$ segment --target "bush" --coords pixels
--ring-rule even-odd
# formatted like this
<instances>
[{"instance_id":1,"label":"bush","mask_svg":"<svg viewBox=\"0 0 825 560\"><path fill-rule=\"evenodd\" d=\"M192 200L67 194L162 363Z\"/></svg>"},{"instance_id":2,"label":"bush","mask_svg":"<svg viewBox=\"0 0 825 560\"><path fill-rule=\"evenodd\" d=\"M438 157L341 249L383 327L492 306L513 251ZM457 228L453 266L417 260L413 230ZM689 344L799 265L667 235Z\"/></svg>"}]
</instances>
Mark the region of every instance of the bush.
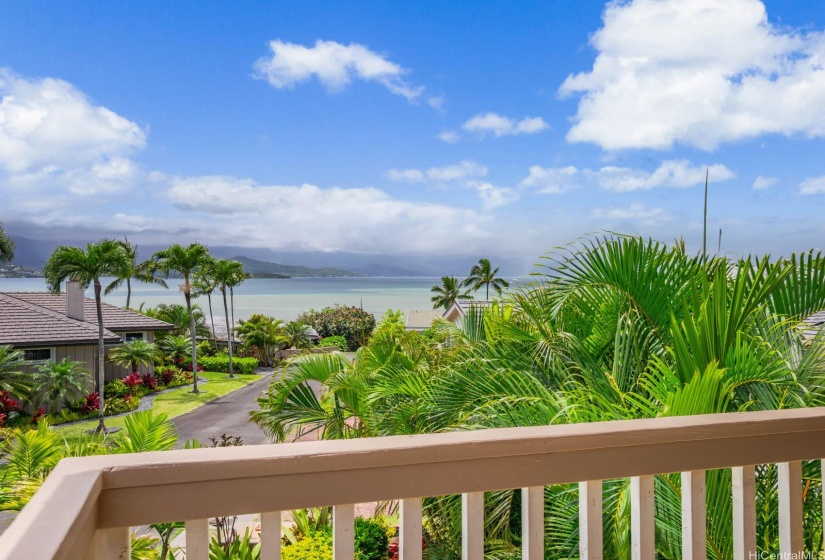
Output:
<instances>
[{"instance_id":1,"label":"bush","mask_svg":"<svg viewBox=\"0 0 825 560\"><path fill-rule=\"evenodd\" d=\"M77 410L62 409L60 412L49 414L47 418L50 425L57 425L82 420L89 418L92 415L88 413L82 413Z\"/></svg>"},{"instance_id":2,"label":"bush","mask_svg":"<svg viewBox=\"0 0 825 560\"><path fill-rule=\"evenodd\" d=\"M309 325L315 329L322 338L334 336L340 336L345 338L347 342L347 350L353 351L366 344L376 324L375 316L357 307L346 307L341 305L327 308L320 311L311 310L301 315L295 320Z\"/></svg>"},{"instance_id":3,"label":"bush","mask_svg":"<svg viewBox=\"0 0 825 560\"><path fill-rule=\"evenodd\" d=\"M104 404L104 415L107 416L133 411L138 407L140 400L138 397L134 397L130 395L127 395L123 398L107 399Z\"/></svg>"},{"instance_id":4,"label":"bush","mask_svg":"<svg viewBox=\"0 0 825 560\"><path fill-rule=\"evenodd\" d=\"M342 336L335 336L329 336L321 339L319 345L324 348L331 347L336 347L342 351L347 351L347 340Z\"/></svg>"},{"instance_id":5,"label":"bush","mask_svg":"<svg viewBox=\"0 0 825 560\"><path fill-rule=\"evenodd\" d=\"M151 391L155 390L157 385L157 381L154 375L148 373L142 376L142 382L143 386L147 388Z\"/></svg>"},{"instance_id":6,"label":"bush","mask_svg":"<svg viewBox=\"0 0 825 560\"><path fill-rule=\"evenodd\" d=\"M8 391L0 391L0 427L15 420L21 414L21 408L18 400L13 399Z\"/></svg>"},{"instance_id":7,"label":"bush","mask_svg":"<svg viewBox=\"0 0 825 560\"><path fill-rule=\"evenodd\" d=\"M141 375L137 372L133 372L128 376L122 379L122 381L130 390L131 394L137 394L137 388L143 384L143 379Z\"/></svg>"},{"instance_id":8,"label":"bush","mask_svg":"<svg viewBox=\"0 0 825 560\"><path fill-rule=\"evenodd\" d=\"M296 543L283 546L281 550L281 560L332 560L332 539L331 534L324 532L316 532L308 535Z\"/></svg>"},{"instance_id":9,"label":"bush","mask_svg":"<svg viewBox=\"0 0 825 560\"><path fill-rule=\"evenodd\" d=\"M127 386L123 379L114 379L104 385L104 393L107 398L115 397L119 397L121 398L131 393L131 388Z\"/></svg>"},{"instance_id":10,"label":"bush","mask_svg":"<svg viewBox=\"0 0 825 560\"><path fill-rule=\"evenodd\" d=\"M198 358L198 363L199 371L223 372L228 374L229 368L229 359L228 355L220 354L213 357L206 357ZM233 372L240 374L254 374L259 363L256 358L251 358L233 357ZM183 363L191 370L191 359Z\"/></svg>"},{"instance_id":11,"label":"bush","mask_svg":"<svg viewBox=\"0 0 825 560\"><path fill-rule=\"evenodd\" d=\"M389 538L385 527L379 522L373 519L359 518L355 518L354 534L356 557L360 560L386 560L388 556L389 544Z\"/></svg>"},{"instance_id":12,"label":"bush","mask_svg":"<svg viewBox=\"0 0 825 560\"><path fill-rule=\"evenodd\" d=\"M175 387L189 384L193 382L193 375L189 372L185 371L175 372L171 381L171 382L166 385L169 387Z\"/></svg>"},{"instance_id":13,"label":"bush","mask_svg":"<svg viewBox=\"0 0 825 560\"><path fill-rule=\"evenodd\" d=\"M96 392L92 392L79 402L71 406L70 405L70 410L76 412L82 416L87 416L99 411L100 401L99 394ZM108 388L104 389L108 392Z\"/></svg>"},{"instance_id":14,"label":"bush","mask_svg":"<svg viewBox=\"0 0 825 560\"><path fill-rule=\"evenodd\" d=\"M155 375L160 378L160 384L169 386L173 380L176 373L178 373L176 369L171 368L167 368Z\"/></svg>"}]
</instances>

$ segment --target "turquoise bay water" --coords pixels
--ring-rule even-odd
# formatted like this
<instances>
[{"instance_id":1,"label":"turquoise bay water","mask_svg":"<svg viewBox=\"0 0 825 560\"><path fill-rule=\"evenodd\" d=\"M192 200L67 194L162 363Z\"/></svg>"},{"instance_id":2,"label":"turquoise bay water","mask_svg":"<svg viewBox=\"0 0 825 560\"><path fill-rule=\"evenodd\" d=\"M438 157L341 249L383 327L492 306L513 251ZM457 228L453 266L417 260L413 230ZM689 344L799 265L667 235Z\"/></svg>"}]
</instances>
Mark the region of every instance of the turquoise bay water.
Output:
<instances>
[{"instance_id":1,"label":"turquoise bay water","mask_svg":"<svg viewBox=\"0 0 825 560\"><path fill-rule=\"evenodd\" d=\"M248 280L235 289L235 319L245 319L255 313L271 315L286 321L291 320L304 311L339 304L362 307L379 318L388 309L407 311L411 309L430 309L431 286L441 283L439 278L301 278L279 279L254 278ZM139 284L133 285L131 306L136 309L142 303L149 307L163 303L167 304L184 303L183 297L177 288L180 279L168 279L169 289ZM25 291L46 291L45 281L41 278L27 279L0 279L0 292ZM126 293L124 288L104 297L105 302L119 306L125 305ZM213 309L216 320L224 318L220 291L212 296ZM195 301L207 311L207 297L201 297ZM94 297L90 289L86 295Z\"/></svg>"}]
</instances>

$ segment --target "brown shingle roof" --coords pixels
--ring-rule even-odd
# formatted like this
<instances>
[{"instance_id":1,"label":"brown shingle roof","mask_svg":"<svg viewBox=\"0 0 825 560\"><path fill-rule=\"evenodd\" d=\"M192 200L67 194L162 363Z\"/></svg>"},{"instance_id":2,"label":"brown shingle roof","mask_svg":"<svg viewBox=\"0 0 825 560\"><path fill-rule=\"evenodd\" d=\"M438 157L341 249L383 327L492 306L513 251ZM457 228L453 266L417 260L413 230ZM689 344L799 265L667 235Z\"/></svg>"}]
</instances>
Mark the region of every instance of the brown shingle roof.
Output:
<instances>
[{"instance_id":1,"label":"brown shingle roof","mask_svg":"<svg viewBox=\"0 0 825 560\"><path fill-rule=\"evenodd\" d=\"M57 312L37 306L9 295L0 293L0 344L9 344L17 346L42 346L64 344L69 345L98 343L98 327L90 323L69 318ZM104 342L119 342L121 337L108 330L104 330Z\"/></svg>"},{"instance_id":2,"label":"brown shingle roof","mask_svg":"<svg viewBox=\"0 0 825 560\"><path fill-rule=\"evenodd\" d=\"M104 328L115 331L138 330L170 330L174 327L168 323L145 316L139 313L108 304L102 302L102 309ZM67 299L65 294L53 294L46 292L7 292L6 295L58 313L66 316ZM95 299L86 298L84 304L84 317L87 322L96 324L97 320Z\"/></svg>"}]
</instances>

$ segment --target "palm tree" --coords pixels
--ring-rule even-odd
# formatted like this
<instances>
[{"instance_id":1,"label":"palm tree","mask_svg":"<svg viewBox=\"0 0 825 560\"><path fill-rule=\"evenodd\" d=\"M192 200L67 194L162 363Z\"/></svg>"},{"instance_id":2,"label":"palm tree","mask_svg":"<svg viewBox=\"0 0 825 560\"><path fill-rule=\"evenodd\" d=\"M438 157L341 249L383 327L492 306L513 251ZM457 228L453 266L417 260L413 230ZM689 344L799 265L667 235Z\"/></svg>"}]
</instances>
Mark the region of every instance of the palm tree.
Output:
<instances>
[{"instance_id":1,"label":"palm tree","mask_svg":"<svg viewBox=\"0 0 825 560\"><path fill-rule=\"evenodd\" d=\"M259 314L255 314L245 321L240 319L237 331L245 347L254 349L260 364L264 366L271 366L273 362L273 350L274 346L282 341L282 332L283 322L274 318Z\"/></svg>"},{"instance_id":2,"label":"palm tree","mask_svg":"<svg viewBox=\"0 0 825 560\"><path fill-rule=\"evenodd\" d=\"M64 404L78 399L84 396L92 379L90 372L84 368L81 362L73 361L65 357L62 361L58 362L49 361L39 367L35 380L38 390L38 404L45 403L53 404L62 399Z\"/></svg>"},{"instance_id":3,"label":"palm tree","mask_svg":"<svg viewBox=\"0 0 825 560\"><path fill-rule=\"evenodd\" d=\"M229 377L234 378L233 363L234 321L234 310L233 287L241 283L246 276L244 271L243 264L235 260L222 259L214 261L210 269L213 280L222 293L227 333L227 346L229 361ZM227 287L229 287L232 298L232 303L231 320L227 300Z\"/></svg>"},{"instance_id":4,"label":"palm tree","mask_svg":"<svg viewBox=\"0 0 825 560\"><path fill-rule=\"evenodd\" d=\"M219 285L214 276L214 271L215 261L211 261L208 265L199 270L194 279L193 284L194 289L193 294L196 298L202 295L207 295L209 315L211 326L210 338L211 338L215 349L217 352L217 344L213 310L211 296L215 290Z\"/></svg>"},{"instance_id":5,"label":"palm tree","mask_svg":"<svg viewBox=\"0 0 825 560\"><path fill-rule=\"evenodd\" d=\"M0 223L0 263L10 261L13 259L15 246L13 242L5 232L2 227L2 223Z\"/></svg>"},{"instance_id":6,"label":"palm tree","mask_svg":"<svg viewBox=\"0 0 825 560\"><path fill-rule=\"evenodd\" d=\"M461 288L464 284L459 282L455 276L444 276L441 278L442 286L434 285L430 291L436 294L431 299L434 309L442 308L447 309L458 300L472 300L473 298L469 291L462 292Z\"/></svg>"},{"instance_id":7,"label":"palm tree","mask_svg":"<svg viewBox=\"0 0 825 560\"><path fill-rule=\"evenodd\" d=\"M208 248L198 243L192 243L187 248L178 244L172 245L168 249L156 252L153 256L153 260L156 264L158 270L168 274L173 271L178 273L184 278L180 288L184 295L190 323L190 331L192 335L191 347L192 367L194 382L192 393L199 393L197 382L198 378L197 371L197 356L196 325L191 303L192 289L192 278L200 270L208 265L211 259Z\"/></svg>"},{"instance_id":8,"label":"palm tree","mask_svg":"<svg viewBox=\"0 0 825 560\"><path fill-rule=\"evenodd\" d=\"M311 340L311 327L304 323L296 321L291 321L283 326L281 330L281 335L284 343L289 348L306 348L310 346Z\"/></svg>"},{"instance_id":9,"label":"palm tree","mask_svg":"<svg viewBox=\"0 0 825 560\"><path fill-rule=\"evenodd\" d=\"M137 339L123 344L113 349L109 353L109 358L111 362L124 367L131 367L132 373L137 372L139 365L149 366L153 363L158 354L158 349L154 344L141 339Z\"/></svg>"},{"instance_id":10,"label":"palm tree","mask_svg":"<svg viewBox=\"0 0 825 560\"><path fill-rule=\"evenodd\" d=\"M235 268L235 274L231 277L227 283L230 291L231 327L228 335L230 340L234 340L234 327L235 323L234 316L234 288L240 285L245 280L251 277L249 274L244 271L242 263L241 266ZM230 346L229 351L230 358L232 355L232 350Z\"/></svg>"},{"instance_id":11,"label":"palm tree","mask_svg":"<svg viewBox=\"0 0 825 560\"><path fill-rule=\"evenodd\" d=\"M158 343L158 347L164 356L172 360L177 366L185 358L191 347L191 338L183 335L171 335L164 338Z\"/></svg>"},{"instance_id":12,"label":"palm tree","mask_svg":"<svg viewBox=\"0 0 825 560\"><path fill-rule=\"evenodd\" d=\"M166 282L161 278L156 276L154 272L152 260L136 263L138 246L132 246L126 237L123 242L118 241L121 245L126 253L128 261L125 267L116 274L116 279L109 284L104 291L106 295L120 288L125 282L127 289L127 294L126 309L130 309L131 293L131 280L134 279L142 283L158 285L167 288Z\"/></svg>"},{"instance_id":13,"label":"palm tree","mask_svg":"<svg viewBox=\"0 0 825 560\"><path fill-rule=\"evenodd\" d=\"M175 327L168 333L173 335L188 336L191 334L190 329L189 313L186 306L178 304L158 304L156 307L143 309L141 304L140 312L147 316L158 319L173 325ZM195 319L195 331L197 336L211 336L201 307L197 304L192 304L191 308ZM165 332L162 336L166 336Z\"/></svg>"},{"instance_id":14,"label":"palm tree","mask_svg":"<svg viewBox=\"0 0 825 560\"><path fill-rule=\"evenodd\" d=\"M24 355L22 351L16 350L10 345L0 345L0 391L8 391L20 397L27 396L31 389L32 383L31 377L21 372L22 368L25 364Z\"/></svg>"},{"instance_id":15,"label":"palm tree","mask_svg":"<svg viewBox=\"0 0 825 560\"><path fill-rule=\"evenodd\" d=\"M52 253L43 270L49 289L52 293L60 293L61 284L66 280L77 281L84 290L93 284L95 297L98 328L98 391L100 399L98 432L105 431L104 416L104 362L105 358L104 331L102 312L102 292L101 277L116 275L128 265L128 256L120 243L110 239L104 239L96 244L87 244L86 249L68 246L60 246Z\"/></svg>"},{"instance_id":16,"label":"palm tree","mask_svg":"<svg viewBox=\"0 0 825 560\"><path fill-rule=\"evenodd\" d=\"M485 258L481 258L478 263L471 268L470 276L462 282L461 286L470 286L473 290L477 290L484 286L486 287L486 300L489 300L489 293L491 284L498 295L502 294L503 289L509 287L509 283L505 280L496 276L500 268L492 269L490 261Z\"/></svg>"}]
</instances>

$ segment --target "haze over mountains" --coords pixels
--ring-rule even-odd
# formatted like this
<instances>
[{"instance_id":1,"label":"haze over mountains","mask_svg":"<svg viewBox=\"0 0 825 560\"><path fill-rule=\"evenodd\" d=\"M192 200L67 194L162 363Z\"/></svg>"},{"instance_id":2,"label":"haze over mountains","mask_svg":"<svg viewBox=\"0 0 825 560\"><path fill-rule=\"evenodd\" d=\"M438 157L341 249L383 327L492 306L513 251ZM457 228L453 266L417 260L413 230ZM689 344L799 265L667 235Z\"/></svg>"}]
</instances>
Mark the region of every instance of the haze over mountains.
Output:
<instances>
[{"instance_id":1,"label":"haze over mountains","mask_svg":"<svg viewBox=\"0 0 825 560\"><path fill-rule=\"evenodd\" d=\"M228 246L210 246L211 253L218 258L230 258L242 261L252 274L300 277L366 276L375 277L439 277L445 275L454 275L460 278L466 276L478 259L470 257L388 255L341 252L299 251L277 251L267 248ZM35 270L41 270L53 250L60 244L81 246L89 241L84 239L72 240L34 239L16 235L10 235L16 246L14 263ZM478 255L490 258L495 266L501 267L501 273L507 276L517 276L527 273L529 266L519 261L488 255ZM166 247L161 245L143 245L138 243L138 260L147 259L156 251Z\"/></svg>"}]
</instances>

